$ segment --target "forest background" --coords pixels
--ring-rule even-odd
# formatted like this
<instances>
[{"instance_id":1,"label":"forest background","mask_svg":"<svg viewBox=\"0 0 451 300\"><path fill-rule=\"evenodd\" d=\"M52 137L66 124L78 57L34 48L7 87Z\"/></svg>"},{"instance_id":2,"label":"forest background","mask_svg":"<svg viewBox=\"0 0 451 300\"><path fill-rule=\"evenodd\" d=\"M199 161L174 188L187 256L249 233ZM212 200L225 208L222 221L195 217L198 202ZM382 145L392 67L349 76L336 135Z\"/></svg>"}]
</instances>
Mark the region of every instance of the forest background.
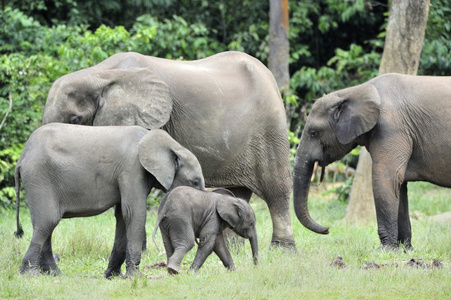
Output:
<instances>
[{"instance_id":1,"label":"forest background","mask_svg":"<svg viewBox=\"0 0 451 300\"><path fill-rule=\"evenodd\" d=\"M129 0L89 1L61 0L52 1L40 0L1 0L0 27L0 211L14 207L14 167L28 137L41 124L43 109L51 84L62 75L91 66L118 52L133 51L152 56L188 60L203 58L222 51L232 50L243 51L259 59L267 66L269 21L269 1L249 0L220 0L216 1L196 0ZM312 103L317 98L326 93L363 82L377 75L383 50L389 6L389 1L342 0L289 1L290 90L283 95L288 119L289 136L293 154L299 140L299 136ZM451 0L432 0L418 75L451 75Z\"/></svg>"}]
</instances>

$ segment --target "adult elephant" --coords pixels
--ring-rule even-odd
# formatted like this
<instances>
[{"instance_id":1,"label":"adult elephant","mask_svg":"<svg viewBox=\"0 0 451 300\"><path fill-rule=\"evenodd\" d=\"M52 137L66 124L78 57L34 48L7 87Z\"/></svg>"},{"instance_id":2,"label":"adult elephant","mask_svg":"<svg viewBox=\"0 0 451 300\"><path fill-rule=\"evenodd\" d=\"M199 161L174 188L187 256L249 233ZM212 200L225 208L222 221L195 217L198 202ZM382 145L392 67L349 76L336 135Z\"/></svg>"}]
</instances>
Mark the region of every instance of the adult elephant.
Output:
<instances>
[{"instance_id":1,"label":"adult elephant","mask_svg":"<svg viewBox=\"0 0 451 300\"><path fill-rule=\"evenodd\" d=\"M363 84L337 91L324 96L316 101L307 120L296 155L293 178L294 204L296 215L303 225L314 232L327 234L329 229L318 224L310 217L307 202L310 180L315 163L324 168L332 162L340 159L358 145L366 146L372 158L372 180L378 227L378 232L382 245L388 247L397 247L401 243L407 248L411 248L411 227L408 209L407 181L426 181L445 187L451 187L451 89L451 77L436 77L387 74L375 78Z\"/></svg>"},{"instance_id":2,"label":"adult elephant","mask_svg":"<svg viewBox=\"0 0 451 300\"><path fill-rule=\"evenodd\" d=\"M132 53L119 53L94 66L65 75L54 82L49 93L44 112L43 123L58 122L91 125L139 125L147 129L163 128L177 141L195 154L201 164L207 186L229 188L238 197L249 201L253 192L266 201L271 215L273 226L272 244L295 248L289 209L289 200L292 183L291 179L285 111L278 88L270 71L257 59L240 52L224 52L197 61L180 61L164 59Z\"/></svg>"}]
</instances>

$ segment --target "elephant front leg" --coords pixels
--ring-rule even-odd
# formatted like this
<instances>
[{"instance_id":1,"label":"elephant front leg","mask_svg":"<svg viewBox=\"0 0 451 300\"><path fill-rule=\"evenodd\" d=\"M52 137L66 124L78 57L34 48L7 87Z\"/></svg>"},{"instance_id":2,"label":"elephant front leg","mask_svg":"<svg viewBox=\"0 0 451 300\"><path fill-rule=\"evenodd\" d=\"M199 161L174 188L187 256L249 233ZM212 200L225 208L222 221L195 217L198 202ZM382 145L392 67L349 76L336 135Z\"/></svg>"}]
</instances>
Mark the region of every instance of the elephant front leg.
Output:
<instances>
[{"instance_id":1,"label":"elephant front leg","mask_svg":"<svg viewBox=\"0 0 451 300\"><path fill-rule=\"evenodd\" d=\"M201 234L199 238L199 242L197 251L195 257L194 261L190 267L190 271L192 271L197 272L199 269L204 263L207 258L213 251L215 246L216 240L216 235L203 235Z\"/></svg>"},{"instance_id":2,"label":"elephant front leg","mask_svg":"<svg viewBox=\"0 0 451 300\"><path fill-rule=\"evenodd\" d=\"M110 278L113 276L117 276L121 275L121 267L125 260L126 254L126 230L125 223L123 219L120 204L118 204L115 208L116 227L115 238L113 248L109 260L109 264L107 269L104 273L105 278Z\"/></svg>"},{"instance_id":3,"label":"elephant front leg","mask_svg":"<svg viewBox=\"0 0 451 300\"><path fill-rule=\"evenodd\" d=\"M411 242L412 237L410 217L409 216L408 195L407 186L407 182L404 182L401 186L400 193L400 197L398 217L398 244L403 245L406 250L413 250Z\"/></svg>"},{"instance_id":4,"label":"elephant front leg","mask_svg":"<svg viewBox=\"0 0 451 300\"><path fill-rule=\"evenodd\" d=\"M235 270L233 259L227 247L224 236L222 232L221 232L217 235L214 247L214 251L218 256L226 268L232 271Z\"/></svg>"},{"instance_id":5,"label":"elephant front leg","mask_svg":"<svg viewBox=\"0 0 451 300\"><path fill-rule=\"evenodd\" d=\"M379 236L382 246L387 248L394 249L398 249L398 217L400 205L400 189L402 182L393 170L386 170L388 167L382 167L383 171L381 171L380 164L373 164L373 192L374 196Z\"/></svg>"}]
</instances>

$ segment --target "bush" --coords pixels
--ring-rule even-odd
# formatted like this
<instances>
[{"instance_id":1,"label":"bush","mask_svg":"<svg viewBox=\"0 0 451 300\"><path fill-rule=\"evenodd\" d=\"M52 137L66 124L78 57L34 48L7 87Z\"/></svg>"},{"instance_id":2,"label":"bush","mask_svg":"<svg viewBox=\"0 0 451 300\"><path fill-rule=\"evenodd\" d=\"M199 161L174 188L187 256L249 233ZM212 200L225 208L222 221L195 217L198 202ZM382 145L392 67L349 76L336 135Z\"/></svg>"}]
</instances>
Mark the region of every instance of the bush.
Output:
<instances>
[{"instance_id":1,"label":"bush","mask_svg":"<svg viewBox=\"0 0 451 300\"><path fill-rule=\"evenodd\" d=\"M156 15L145 14L132 21L117 22L126 25L112 27L101 25L92 30L94 23L86 24L100 16L103 20L108 17L104 11L92 11L89 18L84 19L80 11L88 11L94 6L94 1L82 2L72 1L55 1L61 8L57 9L48 1L31 1L36 9L29 10L37 19L9 7L0 12L0 122L0 146L2 150L0 176L0 200L3 206L12 201L10 197L14 180L11 172L17 153L33 130L41 124L43 108L52 82L63 75L96 64L117 52L134 51L144 54L175 59L199 59L221 51L230 50L244 51L266 62L268 50L268 3L254 0L224 2L192 1L166 1L164 7L151 2L146 2ZM290 142L293 156L307 115L315 98L329 92L363 82L377 75L382 49L388 5L382 2L368 8L369 1L359 0L344 4L336 0L290 2L290 53L291 91L283 96L288 118ZM449 75L451 40L451 17L450 0L437 0L431 6L419 74L438 75ZM46 10L60 13L44 25L35 20L42 20ZM101 3L118 13L122 2ZM28 6L19 1L6 1L24 9ZM65 11L70 18L70 22L61 21Z\"/></svg>"}]
</instances>

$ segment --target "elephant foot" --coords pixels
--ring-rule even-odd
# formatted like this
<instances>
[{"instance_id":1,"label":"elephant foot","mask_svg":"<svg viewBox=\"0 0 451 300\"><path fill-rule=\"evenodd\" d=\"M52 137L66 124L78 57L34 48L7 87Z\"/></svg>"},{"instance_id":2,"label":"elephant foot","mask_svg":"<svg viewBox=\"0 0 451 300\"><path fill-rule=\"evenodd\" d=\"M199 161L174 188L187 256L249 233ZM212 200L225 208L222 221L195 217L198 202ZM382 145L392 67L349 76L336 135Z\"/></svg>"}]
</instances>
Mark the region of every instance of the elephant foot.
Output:
<instances>
[{"instance_id":1,"label":"elephant foot","mask_svg":"<svg viewBox=\"0 0 451 300\"><path fill-rule=\"evenodd\" d=\"M395 243L391 243L387 244L381 244L378 249L378 250L383 251L395 251L395 252L399 251L399 244Z\"/></svg>"},{"instance_id":2,"label":"elephant foot","mask_svg":"<svg viewBox=\"0 0 451 300\"><path fill-rule=\"evenodd\" d=\"M120 268L116 269L107 269L104 273L104 277L108 279L110 279L117 276L122 276L122 273Z\"/></svg>"},{"instance_id":3,"label":"elephant foot","mask_svg":"<svg viewBox=\"0 0 451 300\"><path fill-rule=\"evenodd\" d=\"M236 271L236 267L233 265L232 266L226 267L229 272L231 272Z\"/></svg>"},{"instance_id":4,"label":"elephant foot","mask_svg":"<svg viewBox=\"0 0 451 300\"><path fill-rule=\"evenodd\" d=\"M129 278L137 276L140 276L144 275L139 271L139 264L128 263L126 266L126 271L125 278Z\"/></svg>"},{"instance_id":5,"label":"elephant foot","mask_svg":"<svg viewBox=\"0 0 451 300\"><path fill-rule=\"evenodd\" d=\"M413 251L414 249L411 243L409 242L411 241L399 241L399 247L403 249L404 253L407 253L409 251Z\"/></svg>"},{"instance_id":6,"label":"elephant foot","mask_svg":"<svg viewBox=\"0 0 451 300\"><path fill-rule=\"evenodd\" d=\"M53 277L61 275L63 273L58 269L60 268L54 267L42 267L41 269L41 273L48 275L55 276Z\"/></svg>"},{"instance_id":7,"label":"elephant foot","mask_svg":"<svg viewBox=\"0 0 451 300\"><path fill-rule=\"evenodd\" d=\"M124 277L124 278L141 277L145 276L142 272L138 271L134 270L136 271L130 271L126 272L125 276Z\"/></svg>"},{"instance_id":8,"label":"elephant foot","mask_svg":"<svg viewBox=\"0 0 451 300\"><path fill-rule=\"evenodd\" d=\"M38 265L32 265L28 263L23 263L20 270L20 274L23 275L35 276L41 274L41 271Z\"/></svg>"},{"instance_id":9,"label":"elephant foot","mask_svg":"<svg viewBox=\"0 0 451 300\"><path fill-rule=\"evenodd\" d=\"M182 269L178 266L174 265L170 265L170 263L167 267L167 270L170 275L175 275L179 274Z\"/></svg>"},{"instance_id":10,"label":"elephant foot","mask_svg":"<svg viewBox=\"0 0 451 300\"><path fill-rule=\"evenodd\" d=\"M414 251L414 247L410 244L411 245L402 245L403 249L404 249L404 253L407 253L409 251Z\"/></svg>"},{"instance_id":11,"label":"elephant foot","mask_svg":"<svg viewBox=\"0 0 451 300\"><path fill-rule=\"evenodd\" d=\"M293 253L297 253L297 251L295 243L291 241L288 242L284 241L273 240L273 241L271 242L270 249L280 249L284 251L284 252Z\"/></svg>"}]
</instances>

